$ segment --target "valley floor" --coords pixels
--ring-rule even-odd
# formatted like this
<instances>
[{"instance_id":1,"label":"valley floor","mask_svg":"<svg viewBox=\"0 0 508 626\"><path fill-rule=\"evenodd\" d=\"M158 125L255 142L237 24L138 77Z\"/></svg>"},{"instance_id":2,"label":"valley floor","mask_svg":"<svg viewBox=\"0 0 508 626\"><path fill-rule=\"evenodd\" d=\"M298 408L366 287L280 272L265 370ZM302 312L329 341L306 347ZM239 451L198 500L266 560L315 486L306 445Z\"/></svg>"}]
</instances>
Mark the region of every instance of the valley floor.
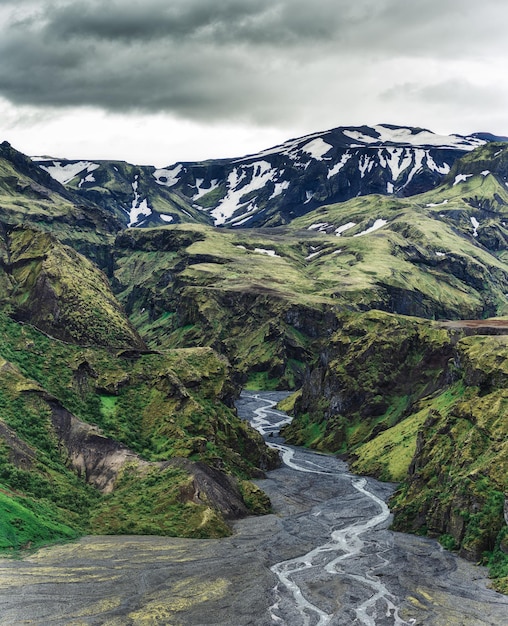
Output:
<instances>
[{"instance_id":1,"label":"valley floor","mask_svg":"<svg viewBox=\"0 0 508 626\"><path fill-rule=\"evenodd\" d=\"M238 521L233 537L219 540L195 540L158 537L86 537L75 543L46 548L20 561L0 559L0 622L2 626L64 624L125 626L173 624L187 626L268 626L272 624L350 626L358 624L381 626L414 624L430 626L498 626L508 619L508 598L486 588L485 571L446 552L433 540L388 531L389 518L369 527L369 521L380 516L380 500L386 501L394 487L367 478L364 492L358 489L358 478L351 475L340 460L295 448L291 463L305 470L285 465L258 483L272 499L275 514ZM244 395L238 410L243 417L257 407L270 407L278 393L268 393L257 399ZM312 552L303 569L298 557ZM341 541L357 541L353 550ZM294 587L283 585L283 579L294 581ZM364 525L367 531L359 534L354 530ZM331 547L332 534L338 541ZM301 603L300 590L306 600Z\"/></svg>"}]
</instances>

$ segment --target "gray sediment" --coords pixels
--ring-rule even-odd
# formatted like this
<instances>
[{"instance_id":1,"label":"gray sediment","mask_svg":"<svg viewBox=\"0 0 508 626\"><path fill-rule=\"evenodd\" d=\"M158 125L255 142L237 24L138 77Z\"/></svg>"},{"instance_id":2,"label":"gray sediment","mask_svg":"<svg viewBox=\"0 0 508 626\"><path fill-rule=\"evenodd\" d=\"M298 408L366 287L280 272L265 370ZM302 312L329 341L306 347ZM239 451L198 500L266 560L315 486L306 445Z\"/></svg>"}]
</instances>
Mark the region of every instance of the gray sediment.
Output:
<instances>
[{"instance_id":1,"label":"gray sediment","mask_svg":"<svg viewBox=\"0 0 508 626\"><path fill-rule=\"evenodd\" d=\"M390 516L358 535L359 526L384 515L378 500L387 501L395 486L366 478L361 484L339 459L293 448L293 462L305 471L283 465L258 483L272 499L274 514L249 518L236 522L233 537L219 540L195 540L158 537L86 537L74 543L46 548L20 560L0 559L0 625L130 625L235 626L285 624L291 626L344 625L369 624L380 626L407 624L438 626L499 626L508 622L508 598L489 589L485 571L443 550L435 541L389 531ZM262 394L256 399L244 395L237 408L245 418L256 408L269 406L276 394ZM289 588L282 582L286 577L294 582L295 588ZM281 441L272 436L267 439L277 444ZM296 601L300 592L305 602Z\"/></svg>"}]
</instances>

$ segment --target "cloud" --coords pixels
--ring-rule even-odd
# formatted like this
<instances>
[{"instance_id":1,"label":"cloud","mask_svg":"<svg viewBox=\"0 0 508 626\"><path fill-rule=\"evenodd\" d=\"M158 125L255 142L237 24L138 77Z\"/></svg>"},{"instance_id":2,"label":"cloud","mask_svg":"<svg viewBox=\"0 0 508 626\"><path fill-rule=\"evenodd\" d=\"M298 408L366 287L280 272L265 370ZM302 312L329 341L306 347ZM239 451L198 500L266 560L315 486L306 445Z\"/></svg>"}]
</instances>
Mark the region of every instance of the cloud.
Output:
<instances>
[{"instance_id":1,"label":"cloud","mask_svg":"<svg viewBox=\"0 0 508 626\"><path fill-rule=\"evenodd\" d=\"M369 96L374 103L385 94L384 103L390 102L390 89L398 90L397 103L405 94L397 85L418 81L419 88L406 90L405 97L432 105L438 101L453 104L453 89L446 91L453 62L462 61L465 73L469 62L491 65L493 57L506 58L507 46L504 31L508 10L505 0L463 0L459 3L435 0L414 3L403 0L190 0L110 0L43 0L19 2L2 0L0 15L0 95L15 104L49 107L89 106L112 112L165 112L191 120L245 120L260 124L290 124L317 114L330 120L338 109L354 110L354 102ZM440 81L427 75L426 65L446 75L441 81L444 88L436 88Z\"/></svg>"},{"instance_id":2,"label":"cloud","mask_svg":"<svg viewBox=\"0 0 508 626\"><path fill-rule=\"evenodd\" d=\"M508 103L508 93L492 86L475 84L463 78L451 78L451 79L437 82L422 86L417 83L409 82L394 86L384 92L381 97L388 100L396 100L400 98L427 103L432 105L437 104L445 106L460 103L462 109L474 109L489 103L489 106L498 105L505 107Z\"/></svg>"}]
</instances>

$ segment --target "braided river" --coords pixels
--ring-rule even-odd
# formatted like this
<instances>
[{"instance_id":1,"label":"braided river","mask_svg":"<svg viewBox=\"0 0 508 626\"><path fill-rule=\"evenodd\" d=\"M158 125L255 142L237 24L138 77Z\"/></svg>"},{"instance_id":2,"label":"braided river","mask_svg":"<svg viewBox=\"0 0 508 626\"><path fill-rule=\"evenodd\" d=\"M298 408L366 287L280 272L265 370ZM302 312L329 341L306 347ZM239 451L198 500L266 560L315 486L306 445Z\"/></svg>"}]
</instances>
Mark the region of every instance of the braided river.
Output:
<instances>
[{"instance_id":1,"label":"braided river","mask_svg":"<svg viewBox=\"0 0 508 626\"><path fill-rule=\"evenodd\" d=\"M197 540L160 537L86 537L73 543L45 548L20 560L0 559L0 625L97 625L266 626L275 625L300 626L500 626L508 623L508 598L489 589L485 570L446 552L433 540L389 531L391 517L387 502L396 486L351 474L345 463L334 457L286 445L277 432L290 419L274 407L286 394L279 392L244 392L237 403L238 414L251 422L280 453L284 464L256 483L271 497L274 514L237 521L231 538L216 540Z\"/></svg>"}]
</instances>

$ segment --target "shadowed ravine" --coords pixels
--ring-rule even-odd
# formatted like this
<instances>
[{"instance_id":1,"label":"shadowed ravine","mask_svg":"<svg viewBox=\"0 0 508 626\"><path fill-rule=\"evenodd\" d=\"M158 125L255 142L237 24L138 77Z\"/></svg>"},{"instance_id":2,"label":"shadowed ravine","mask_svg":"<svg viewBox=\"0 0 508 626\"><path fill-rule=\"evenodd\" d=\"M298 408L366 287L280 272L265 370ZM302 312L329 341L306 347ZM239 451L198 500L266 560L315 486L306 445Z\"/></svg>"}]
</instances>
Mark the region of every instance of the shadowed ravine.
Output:
<instances>
[{"instance_id":1,"label":"shadowed ravine","mask_svg":"<svg viewBox=\"0 0 508 626\"><path fill-rule=\"evenodd\" d=\"M284 393L244 393L238 403L239 414L252 422L283 455L284 465L259 483L272 499L275 514L237 522L234 536L221 540L194 540L157 537L87 537L75 543L41 550L21 561L0 560L0 624L160 625L229 626L285 624L289 626L423 625L440 626L497 626L508 622L508 598L487 589L484 571L442 550L435 541L388 531L390 516L386 502L394 486L351 475L341 460L287 446L275 435L281 423L289 418L272 407Z\"/></svg>"}]
</instances>

